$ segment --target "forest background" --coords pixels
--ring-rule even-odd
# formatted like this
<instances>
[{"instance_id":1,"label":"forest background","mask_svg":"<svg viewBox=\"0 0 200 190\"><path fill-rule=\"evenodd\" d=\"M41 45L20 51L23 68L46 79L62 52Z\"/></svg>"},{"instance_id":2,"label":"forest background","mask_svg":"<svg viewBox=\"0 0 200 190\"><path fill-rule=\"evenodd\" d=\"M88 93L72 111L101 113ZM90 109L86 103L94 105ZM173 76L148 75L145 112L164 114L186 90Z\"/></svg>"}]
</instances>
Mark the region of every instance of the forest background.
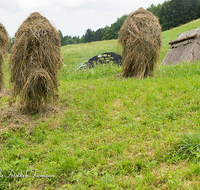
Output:
<instances>
[{"instance_id":1,"label":"forest background","mask_svg":"<svg viewBox=\"0 0 200 190\"><path fill-rule=\"evenodd\" d=\"M197 19L200 18L200 0L170 0L166 1L161 4L156 5L152 4L151 6L146 9L151 12L155 15L155 16L159 18L160 23L162 27L162 31L166 31L167 30L181 25ZM116 39L118 38L118 34L120 29L128 15L124 15L120 17L119 17L115 23L111 24L111 26L106 26L103 28L99 28L98 30L94 31L90 28L87 29L84 35L80 36L71 36L67 35L65 36L63 35L61 30L58 30L61 38L61 45L63 46L71 44L87 43L89 42ZM11 48L13 44L15 39L16 38L11 38Z\"/></svg>"}]
</instances>

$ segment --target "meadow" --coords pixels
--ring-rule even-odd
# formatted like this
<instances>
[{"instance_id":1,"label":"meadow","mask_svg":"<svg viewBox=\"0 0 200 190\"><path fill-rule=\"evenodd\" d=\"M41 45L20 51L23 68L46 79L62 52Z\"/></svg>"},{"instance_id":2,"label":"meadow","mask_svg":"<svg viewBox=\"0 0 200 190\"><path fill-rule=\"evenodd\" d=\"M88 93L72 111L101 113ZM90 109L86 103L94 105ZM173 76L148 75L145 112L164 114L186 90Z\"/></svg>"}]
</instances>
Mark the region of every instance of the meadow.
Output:
<instances>
[{"instance_id":1,"label":"meadow","mask_svg":"<svg viewBox=\"0 0 200 190\"><path fill-rule=\"evenodd\" d=\"M199 161L200 157L200 102L199 98L200 88L200 62L184 63L178 65L164 66L159 66L169 48L168 42L175 39L182 33L200 26L200 20L196 20L185 25L166 31L162 33L163 43L159 62L153 77L149 77L142 80L137 80L133 78L126 79L120 77L121 68L115 65L98 66L91 70L75 71L79 66L88 59L98 54L111 51L121 54L121 49L116 40L105 41L74 45L69 45L62 47L63 65L59 74L60 81L59 98L54 101L53 105L48 105L40 114L32 115L24 115L20 113L18 101L11 98L12 88L9 83L9 71L8 60L4 65L5 90L0 93L0 185L0 189L55 189L59 190L70 189L150 189L200 189L200 165Z\"/></svg>"}]
</instances>

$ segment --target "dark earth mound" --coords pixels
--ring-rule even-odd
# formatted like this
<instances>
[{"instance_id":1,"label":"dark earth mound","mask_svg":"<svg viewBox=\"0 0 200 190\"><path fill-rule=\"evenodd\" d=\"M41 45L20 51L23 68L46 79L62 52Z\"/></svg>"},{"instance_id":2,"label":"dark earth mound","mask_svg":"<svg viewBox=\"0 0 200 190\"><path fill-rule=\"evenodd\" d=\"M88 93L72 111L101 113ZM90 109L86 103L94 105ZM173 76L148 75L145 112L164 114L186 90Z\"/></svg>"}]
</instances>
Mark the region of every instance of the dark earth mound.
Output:
<instances>
[{"instance_id":1,"label":"dark earth mound","mask_svg":"<svg viewBox=\"0 0 200 190\"><path fill-rule=\"evenodd\" d=\"M105 52L105 53L98 55L95 56L91 58L81 65L77 70L80 70L84 68L93 68L96 66L94 65L101 64L110 64L108 63L116 64L122 66L122 56L113 52Z\"/></svg>"}]
</instances>

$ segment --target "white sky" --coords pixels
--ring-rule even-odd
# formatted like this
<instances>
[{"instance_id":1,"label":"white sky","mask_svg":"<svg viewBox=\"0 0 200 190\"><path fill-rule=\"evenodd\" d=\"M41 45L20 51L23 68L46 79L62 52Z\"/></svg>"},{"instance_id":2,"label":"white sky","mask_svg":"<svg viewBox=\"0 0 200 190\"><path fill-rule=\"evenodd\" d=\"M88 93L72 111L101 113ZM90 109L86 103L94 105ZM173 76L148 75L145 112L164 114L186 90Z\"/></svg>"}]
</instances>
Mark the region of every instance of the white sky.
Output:
<instances>
[{"instance_id":1,"label":"white sky","mask_svg":"<svg viewBox=\"0 0 200 190\"><path fill-rule=\"evenodd\" d=\"M57 29L61 30L64 36L68 35L73 36L80 36L84 35L87 29L90 28L95 31L100 28L111 25L112 23L116 22L117 18L136 10L140 7L146 8L150 6L152 3L156 5L165 1L163 0L0 0L0 21L6 28L9 34L9 35L13 37L18 28L21 24L31 13L36 11L39 12L48 19L53 22Z\"/></svg>"}]
</instances>

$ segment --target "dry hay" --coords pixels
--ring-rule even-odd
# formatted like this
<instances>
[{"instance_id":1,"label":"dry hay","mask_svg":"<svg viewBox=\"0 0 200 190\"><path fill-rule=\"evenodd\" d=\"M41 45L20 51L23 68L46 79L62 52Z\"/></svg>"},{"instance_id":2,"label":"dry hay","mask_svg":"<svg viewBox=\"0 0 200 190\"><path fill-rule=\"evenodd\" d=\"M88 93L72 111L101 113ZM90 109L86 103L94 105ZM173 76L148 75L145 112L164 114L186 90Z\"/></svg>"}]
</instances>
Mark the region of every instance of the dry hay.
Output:
<instances>
[{"instance_id":1,"label":"dry hay","mask_svg":"<svg viewBox=\"0 0 200 190\"><path fill-rule=\"evenodd\" d=\"M139 8L138 10L130 14L124 23L119 33L119 37L118 39L123 49L123 55L122 53L123 60L123 64L122 77L135 77L141 79L147 76L151 76L159 57L161 45L161 27L157 18L153 14L142 8Z\"/></svg>"},{"instance_id":2,"label":"dry hay","mask_svg":"<svg viewBox=\"0 0 200 190\"><path fill-rule=\"evenodd\" d=\"M8 51L9 41L9 36L4 26L0 23L0 92L2 89L4 84L3 79L3 74L2 65L4 56L7 55Z\"/></svg>"},{"instance_id":3,"label":"dry hay","mask_svg":"<svg viewBox=\"0 0 200 190\"><path fill-rule=\"evenodd\" d=\"M46 103L52 101L58 88L58 69L60 68L61 60L61 52L60 54L61 45L60 41L61 41L59 34L55 28L45 17L41 16L39 12L34 12L24 21L18 30L15 35L16 39L15 40L10 58L11 68L11 82L14 86L14 94L15 96L19 95L21 102L23 110L30 113L37 113L43 99Z\"/></svg>"},{"instance_id":4,"label":"dry hay","mask_svg":"<svg viewBox=\"0 0 200 190\"><path fill-rule=\"evenodd\" d=\"M62 114L62 110L66 109L65 105L61 102L59 102L59 100L52 104L47 104L40 106L40 108L37 114L33 117L32 115L24 114L21 111L20 107L20 103L16 101L10 102L11 101L10 97L12 94L12 90L8 90L4 89L0 92L0 100L3 99L3 102L1 103L0 114L0 134L1 132L5 132L8 130L12 130L17 129L23 126L26 126L28 130L30 130L34 129L34 127L38 126L39 123L44 123L49 124L47 125L54 128L60 126L59 121L60 120L53 120L50 118L52 118L56 115L58 116Z\"/></svg>"},{"instance_id":5,"label":"dry hay","mask_svg":"<svg viewBox=\"0 0 200 190\"><path fill-rule=\"evenodd\" d=\"M8 90L4 89L0 92L0 100L2 99L3 100L1 104L0 111L0 133L8 130L12 130L15 128L19 128L23 126L29 127L29 129L33 129L34 127L38 126L39 123L44 123L48 124L48 126L55 128L60 126L59 120L55 119L53 120L50 118L54 118L54 116L57 116L62 117L63 110L67 108L65 103L64 105L62 101L57 100L53 103L49 104L42 104L39 109L38 114L34 115L35 116L28 114L24 114L21 112L20 103L16 101L12 101L11 94L12 96L12 90Z\"/></svg>"}]
</instances>

